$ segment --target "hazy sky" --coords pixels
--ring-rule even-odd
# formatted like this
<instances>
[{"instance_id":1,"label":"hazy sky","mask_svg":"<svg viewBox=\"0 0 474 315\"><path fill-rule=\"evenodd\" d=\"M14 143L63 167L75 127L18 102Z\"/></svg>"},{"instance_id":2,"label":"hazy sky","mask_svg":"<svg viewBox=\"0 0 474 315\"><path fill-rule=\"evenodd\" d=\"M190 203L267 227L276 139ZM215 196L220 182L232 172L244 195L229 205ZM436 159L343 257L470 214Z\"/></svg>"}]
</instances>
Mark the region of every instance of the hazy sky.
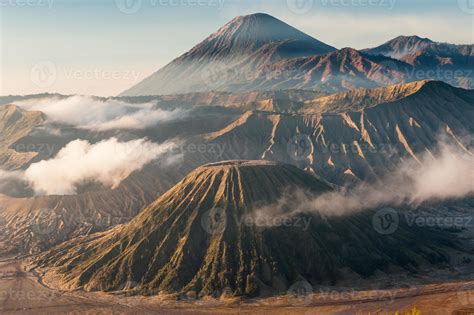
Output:
<instances>
[{"instance_id":1,"label":"hazy sky","mask_svg":"<svg viewBox=\"0 0 474 315\"><path fill-rule=\"evenodd\" d=\"M474 0L276 0L272 1L244 0L74 0L0 0L0 61L0 95L51 92L108 96L115 95L143 79L195 45L235 16L259 12L269 13L322 41L339 48L346 47L362 48L375 46L399 35L417 35L438 41L474 44Z\"/></svg>"}]
</instances>

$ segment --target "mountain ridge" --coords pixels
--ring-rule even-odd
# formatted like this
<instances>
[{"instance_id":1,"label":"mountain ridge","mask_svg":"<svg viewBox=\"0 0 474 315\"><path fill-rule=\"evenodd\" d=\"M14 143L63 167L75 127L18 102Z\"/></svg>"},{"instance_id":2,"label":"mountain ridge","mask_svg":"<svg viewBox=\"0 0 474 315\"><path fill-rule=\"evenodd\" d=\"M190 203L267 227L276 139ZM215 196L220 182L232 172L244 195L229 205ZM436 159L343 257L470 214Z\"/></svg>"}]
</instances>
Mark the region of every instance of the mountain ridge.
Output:
<instances>
[{"instance_id":1,"label":"mountain ridge","mask_svg":"<svg viewBox=\"0 0 474 315\"><path fill-rule=\"evenodd\" d=\"M399 36L379 46L358 51L351 48L336 49L310 36L267 14L259 13L236 17L187 52L139 83L119 95L122 96L134 96L176 94L211 91L241 92L258 90L309 89L327 93L331 93L360 88L372 88L427 79L444 81L456 86L468 88L474 87L474 45L457 45L437 42L417 36Z\"/></svg>"},{"instance_id":2,"label":"mountain ridge","mask_svg":"<svg viewBox=\"0 0 474 315\"><path fill-rule=\"evenodd\" d=\"M126 290L133 294L152 295L162 293L168 294L193 292L200 297L226 293L231 296L261 296L285 293L295 282L306 281L313 285L334 283L349 272L364 277L373 275L376 270L390 273L391 266L415 273L420 264L445 264L448 258L445 249L455 245L444 235L401 225L395 233L387 238L372 229L372 212L351 215L347 217L334 217L315 214L295 217L310 223L305 227L298 225L260 225L247 221L262 205L275 203L289 187L297 187L318 195L332 189L311 175L293 166L274 162L258 161L227 161L204 165L194 170L179 183L160 197L128 224L89 238L63 244L45 254L37 261L39 265L53 267L53 273L61 278L62 288L69 289L83 288L88 291L107 291Z\"/></svg>"},{"instance_id":3,"label":"mountain ridge","mask_svg":"<svg viewBox=\"0 0 474 315\"><path fill-rule=\"evenodd\" d=\"M372 55L379 54L401 60L409 60L408 57L424 52L424 53L428 52L432 54L458 54L466 56L474 55L474 44L452 44L444 42L437 42L427 38L423 38L416 35L410 36L399 36L386 42L378 47L364 49L361 51Z\"/></svg>"},{"instance_id":4,"label":"mountain ridge","mask_svg":"<svg viewBox=\"0 0 474 315\"><path fill-rule=\"evenodd\" d=\"M293 57L320 54L335 50L335 48L321 42L277 19L267 14L259 13L250 15L237 17L232 20L191 49L136 85L123 92L118 96L135 96L155 94L169 94L205 91L217 82L213 82L216 69L222 68L226 69L240 63L246 66L239 70L239 76L255 71L260 65L277 60ZM252 56L252 63L246 59L258 50L258 57Z\"/></svg>"}]
</instances>

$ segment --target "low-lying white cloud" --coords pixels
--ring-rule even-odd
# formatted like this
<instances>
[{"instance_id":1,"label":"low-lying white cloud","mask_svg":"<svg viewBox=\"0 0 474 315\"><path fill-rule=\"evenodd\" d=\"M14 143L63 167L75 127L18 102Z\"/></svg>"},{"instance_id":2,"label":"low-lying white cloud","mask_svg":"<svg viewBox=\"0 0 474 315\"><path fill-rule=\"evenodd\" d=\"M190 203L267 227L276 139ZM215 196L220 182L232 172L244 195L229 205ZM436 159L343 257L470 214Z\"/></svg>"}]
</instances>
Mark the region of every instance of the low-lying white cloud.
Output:
<instances>
[{"instance_id":1,"label":"low-lying white cloud","mask_svg":"<svg viewBox=\"0 0 474 315\"><path fill-rule=\"evenodd\" d=\"M114 129L141 129L153 126L160 122L169 121L182 118L187 116L189 110L183 109L165 110L157 108L154 103L147 103L133 104L111 99L103 100L88 96L81 96L77 95L72 97L62 98L36 99L16 102L15 104L26 110L34 110L44 112L50 121L71 125L79 128L102 131Z\"/></svg>"},{"instance_id":2,"label":"low-lying white cloud","mask_svg":"<svg viewBox=\"0 0 474 315\"><path fill-rule=\"evenodd\" d=\"M144 139L134 140L126 142L119 142L116 137L93 144L83 140L75 140L64 147L54 158L34 163L24 172L23 177L31 186L37 194L60 195L76 194L77 186L82 183L90 181L99 182L111 188L115 188L133 172L141 169L147 164L161 157L169 164L180 159L179 154L171 154L176 145L172 142L166 142L162 144L157 144Z\"/></svg>"},{"instance_id":3,"label":"low-lying white cloud","mask_svg":"<svg viewBox=\"0 0 474 315\"><path fill-rule=\"evenodd\" d=\"M454 144L441 143L435 151L426 153L419 157L417 161L411 160L401 163L396 170L374 183L368 183L364 182L351 189L343 189L329 192L314 196L302 191L295 191L285 194L277 203L259 208L254 214L258 219L280 215L289 216L301 213L318 213L328 216L338 216L383 206L393 206L408 205L417 206L428 201L440 201L464 198L474 194L474 154Z\"/></svg>"}]
</instances>

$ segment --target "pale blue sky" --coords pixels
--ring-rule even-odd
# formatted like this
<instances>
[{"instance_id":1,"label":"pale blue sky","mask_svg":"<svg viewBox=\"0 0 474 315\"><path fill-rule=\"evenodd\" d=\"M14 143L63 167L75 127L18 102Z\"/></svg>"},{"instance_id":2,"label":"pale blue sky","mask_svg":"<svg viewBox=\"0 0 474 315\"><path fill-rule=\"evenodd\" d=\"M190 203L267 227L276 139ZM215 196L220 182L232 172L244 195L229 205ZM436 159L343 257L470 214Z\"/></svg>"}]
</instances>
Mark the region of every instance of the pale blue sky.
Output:
<instances>
[{"instance_id":1,"label":"pale blue sky","mask_svg":"<svg viewBox=\"0 0 474 315\"><path fill-rule=\"evenodd\" d=\"M314 37L338 48L345 47L363 48L377 45L399 35L417 35L435 40L456 43L474 43L474 0L276 0L272 1L196 0L15 0L0 0L1 46L0 52L1 68L0 95L51 92L89 94L106 96L115 95L152 73L199 42L235 16L259 12L270 13Z\"/></svg>"}]
</instances>

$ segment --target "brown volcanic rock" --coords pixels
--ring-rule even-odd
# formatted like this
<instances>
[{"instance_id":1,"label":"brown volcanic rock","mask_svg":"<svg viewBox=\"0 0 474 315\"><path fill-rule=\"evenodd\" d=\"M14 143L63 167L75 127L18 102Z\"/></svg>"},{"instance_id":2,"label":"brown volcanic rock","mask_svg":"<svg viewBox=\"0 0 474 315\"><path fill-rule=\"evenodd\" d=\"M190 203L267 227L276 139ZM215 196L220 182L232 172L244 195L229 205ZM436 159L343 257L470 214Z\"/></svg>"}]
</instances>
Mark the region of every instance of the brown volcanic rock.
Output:
<instances>
[{"instance_id":1,"label":"brown volcanic rock","mask_svg":"<svg viewBox=\"0 0 474 315\"><path fill-rule=\"evenodd\" d=\"M313 92L297 91L234 93L203 92L196 97L201 110L181 121L161 125L154 129L145 131L138 135L160 142L180 136L183 141L184 158L179 167L158 168L152 165L139 172L134 173L116 189L95 189L73 196L47 196L27 198L6 198L0 202L0 220L7 223L7 227L0 226L0 236L10 248L33 252L41 251L72 237L106 229L114 224L107 219L123 222L135 215L143 208L175 184L196 167L215 161L239 159L262 159L278 161L294 165L334 183L342 185L361 179L374 179L392 170L401 160L410 159L436 147L438 133L444 133L454 145L464 142L463 134L474 131L472 115L474 106L474 92L452 87L441 82L423 82L374 89L350 91L320 98ZM167 102L164 108L191 105L194 94L161 97L159 99ZM40 235L31 230L31 224L38 221L43 226L57 226L56 233ZM289 142L299 140L302 145L296 152ZM22 142L31 143L46 141L32 137ZM93 139L105 135L85 134ZM232 109L222 109L229 104L234 104ZM203 146L206 150L197 152L198 146ZM257 103L259 111L246 109L255 107ZM10 227L20 227L13 233Z\"/></svg>"},{"instance_id":2,"label":"brown volcanic rock","mask_svg":"<svg viewBox=\"0 0 474 315\"><path fill-rule=\"evenodd\" d=\"M417 36L399 36L377 47L363 50L372 55L382 55L394 58L400 60L409 60L413 56L428 53L438 55L451 55L474 56L474 44L466 45L456 45L452 44L435 42L427 38L421 38Z\"/></svg>"},{"instance_id":3,"label":"brown volcanic rock","mask_svg":"<svg viewBox=\"0 0 474 315\"><path fill-rule=\"evenodd\" d=\"M27 135L36 127L41 125L45 121L45 116L40 112L29 112L21 109L14 105L5 105L0 107L0 162L1 168L11 170L18 169L29 162L36 156L36 152L26 152L20 153L10 148L16 141Z\"/></svg>"},{"instance_id":4,"label":"brown volcanic rock","mask_svg":"<svg viewBox=\"0 0 474 315\"><path fill-rule=\"evenodd\" d=\"M388 173L403 160L415 158L429 150L436 148L440 135L444 135L445 139L461 150L469 146L469 138L465 136L474 132L472 116L474 105L474 92L453 87L441 82L424 81L375 89L345 92L306 101L301 109L296 113L260 112L247 112L223 129L204 136L206 141L226 148L220 159L236 159L240 158L273 160L295 165L339 185L347 184L348 174L355 179L371 180ZM205 153L202 159L202 164L215 159L214 155ZM298 148L291 144L298 140Z\"/></svg>"},{"instance_id":5,"label":"brown volcanic rock","mask_svg":"<svg viewBox=\"0 0 474 315\"><path fill-rule=\"evenodd\" d=\"M381 55L390 57L404 62L412 66L411 70L406 71L405 76L405 81L414 81L424 79L440 80L455 86L466 88L474 89L474 44L458 45L436 42L426 38L421 38L417 36L400 36L377 47L363 50L363 52L372 55Z\"/></svg>"},{"instance_id":6,"label":"brown volcanic rock","mask_svg":"<svg viewBox=\"0 0 474 315\"><path fill-rule=\"evenodd\" d=\"M404 78L403 70L408 67L406 64L390 58L378 56L375 57L364 54L352 48L345 48L323 55L288 59L275 62L269 68L271 69L270 73L264 73L244 85L239 89L260 90L291 89L299 89L318 90L326 92L335 92L360 88L371 88L403 82Z\"/></svg>"},{"instance_id":7,"label":"brown volcanic rock","mask_svg":"<svg viewBox=\"0 0 474 315\"><path fill-rule=\"evenodd\" d=\"M39 259L40 265L53 268L62 278L66 287L72 288L83 287L87 290L131 290L135 293L150 294L194 291L201 296L225 291L234 295L261 295L285 292L294 282L304 279L312 284L333 283L342 277L343 269L365 276L371 275L377 270L389 271L391 265L414 271L420 263L434 263L446 261L447 257L442 248L451 244L442 234L402 226L391 236L382 236L373 229L371 212L344 217L323 217L319 215L302 215L293 218L310 222L305 228L294 223L289 226L258 226L241 222L261 205L276 202L289 187L303 189L316 195L331 190L329 186L315 177L292 166L263 161L226 161L207 165L196 169L127 224L104 233L62 244Z\"/></svg>"}]
</instances>

